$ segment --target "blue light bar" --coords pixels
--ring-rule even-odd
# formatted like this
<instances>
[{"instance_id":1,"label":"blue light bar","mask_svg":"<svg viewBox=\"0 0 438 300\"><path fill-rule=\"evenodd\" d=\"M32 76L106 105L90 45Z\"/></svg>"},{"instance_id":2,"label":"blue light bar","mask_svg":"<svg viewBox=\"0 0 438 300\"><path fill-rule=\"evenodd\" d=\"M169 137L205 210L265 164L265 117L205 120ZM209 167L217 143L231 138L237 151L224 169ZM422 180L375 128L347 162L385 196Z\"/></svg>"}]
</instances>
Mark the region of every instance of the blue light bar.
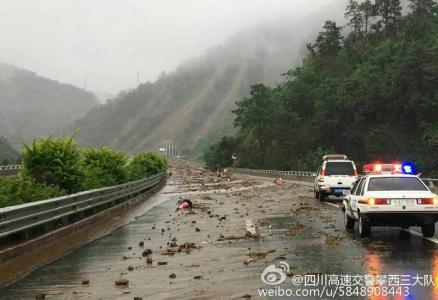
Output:
<instances>
[{"instance_id":1,"label":"blue light bar","mask_svg":"<svg viewBox=\"0 0 438 300\"><path fill-rule=\"evenodd\" d=\"M412 174L412 176L415 172L415 167L412 163L408 162L406 162L402 164L402 170L404 174Z\"/></svg>"}]
</instances>

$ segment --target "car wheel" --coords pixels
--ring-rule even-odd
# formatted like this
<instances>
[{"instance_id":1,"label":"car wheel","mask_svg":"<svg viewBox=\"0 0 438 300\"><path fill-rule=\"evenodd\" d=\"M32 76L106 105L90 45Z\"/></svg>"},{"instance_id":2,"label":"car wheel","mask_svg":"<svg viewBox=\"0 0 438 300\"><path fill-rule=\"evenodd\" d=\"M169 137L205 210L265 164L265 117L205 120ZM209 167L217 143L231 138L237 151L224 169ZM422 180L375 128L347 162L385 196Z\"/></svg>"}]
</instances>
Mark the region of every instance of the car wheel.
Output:
<instances>
[{"instance_id":1,"label":"car wheel","mask_svg":"<svg viewBox=\"0 0 438 300\"><path fill-rule=\"evenodd\" d=\"M358 228L358 232L361 238L362 238L366 237L370 235L370 231L371 227L368 221L363 219L363 218L359 213Z\"/></svg>"},{"instance_id":2,"label":"car wheel","mask_svg":"<svg viewBox=\"0 0 438 300\"><path fill-rule=\"evenodd\" d=\"M315 199L319 199L319 194L314 188L314 197Z\"/></svg>"},{"instance_id":3,"label":"car wheel","mask_svg":"<svg viewBox=\"0 0 438 300\"><path fill-rule=\"evenodd\" d=\"M320 202L321 202L325 201L326 197L325 199L325 194L323 192L319 192L318 194L318 198Z\"/></svg>"},{"instance_id":4,"label":"car wheel","mask_svg":"<svg viewBox=\"0 0 438 300\"><path fill-rule=\"evenodd\" d=\"M433 223L429 223L431 224L425 224L421 226L422 233L424 237L433 237L433 236L435 232L435 224Z\"/></svg>"},{"instance_id":5,"label":"car wheel","mask_svg":"<svg viewBox=\"0 0 438 300\"><path fill-rule=\"evenodd\" d=\"M344 225L347 230L350 230L354 228L354 223L355 223L354 219L351 218L347 213L346 209L345 208L344 215Z\"/></svg>"}]
</instances>

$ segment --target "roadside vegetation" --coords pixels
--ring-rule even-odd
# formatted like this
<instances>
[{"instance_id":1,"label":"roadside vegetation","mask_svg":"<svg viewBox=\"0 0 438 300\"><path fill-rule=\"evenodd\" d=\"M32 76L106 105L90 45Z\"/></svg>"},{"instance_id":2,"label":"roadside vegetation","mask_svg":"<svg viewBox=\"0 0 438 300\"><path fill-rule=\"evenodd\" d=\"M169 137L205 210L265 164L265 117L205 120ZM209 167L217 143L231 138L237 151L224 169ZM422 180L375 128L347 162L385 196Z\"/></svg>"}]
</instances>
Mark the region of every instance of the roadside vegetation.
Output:
<instances>
[{"instance_id":1,"label":"roadside vegetation","mask_svg":"<svg viewBox=\"0 0 438 300\"><path fill-rule=\"evenodd\" d=\"M230 153L236 153L238 158L235 164L239 167L305 170L315 170L320 162L322 154L330 152L345 153L360 164L374 160L388 161L405 160L414 161L423 174L438 176L438 61L438 5L431 0L409 0L409 8L404 12L399 0L354 1L350 0L346 9L347 33L342 33L342 28L332 21L326 21L315 41L307 45L308 53L301 66L289 71L284 76L284 81L272 88L261 84L251 86L250 96L237 101L234 124L238 131L235 136L225 138L208 149L203 157L210 168L230 166Z\"/></svg>"},{"instance_id":2,"label":"roadside vegetation","mask_svg":"<svg viewBox=\"0 0 438 300\"><path fill-rule=\"evenodd\" d=\"M39 138L34 140L32 144L25 146L22 156L23 171L15 178L8 178L0 177L0 207L16 205L46 199L86 190L121 184L131 181L138 180L167 170L167 163L164 157L152 152L138 154L130 158L127 154L107 148L79 148L73 137L64 138Z\"/></svg>"}]
</instances>

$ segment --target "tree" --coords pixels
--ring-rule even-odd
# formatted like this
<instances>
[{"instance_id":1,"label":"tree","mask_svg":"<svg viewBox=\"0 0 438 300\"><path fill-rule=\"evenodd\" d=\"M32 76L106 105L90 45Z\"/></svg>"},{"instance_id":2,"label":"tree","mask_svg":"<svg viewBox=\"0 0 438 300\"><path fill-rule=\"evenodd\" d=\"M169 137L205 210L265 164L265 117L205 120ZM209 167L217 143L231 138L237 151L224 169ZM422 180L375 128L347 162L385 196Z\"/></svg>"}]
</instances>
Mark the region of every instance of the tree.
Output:
<instances>
[{"instance_id":1,"label":"tree","mask_svg":"<svg viewBox=\"0 0 438 300\"><path fill-rule=\"evenodd\" d=\"M348 21L348 25L350 25L355 33L360 36L362 33L362 31L364 20L360 7L362 6L355 0L350 0L345 13L345 17L349 18Z\"/></svg>"},{"instance_id":2,"label":"tree","mask_svg":"<svg viewBox=\"0 0 438 300\"><path fill-rule=\"evenodd\" d=\"M393 36L397 31L400 20L402 8L399 0L376 0L375 5L375 10L376 16L380 17L379 23L384 24L385 32Z\"/></svg>"},{"instance_id":3,"label":"tree","mask_svg":"<svg viewBox=\"0 0 438 300\"><path fill-rule=\"evenodd\" d=\"M326 21L323 27L324 30L318 34L315 44L314 43L313 48L317 50L317 54L318 52L322 58L327 58L336 55L342 47L342 42L341 27L336 27L336 22L332 21Z\"/></svg>"},{"instance_id":4,"label":"tree","mask_svg":"<svg viewBox=\"0 0 438 300\"><path fill-rule=\"evenodd\" d=\"M359 10L362 14L363 23L364 27L364 32L366 40L368 37L369 30L372 16L373 16L374 12L374 6L371 2L370 0L367 0L359 4Z\"/></svg>"},{"instance_id":5,"label":"tree","mask_svg":"<svg viewBox=\"0 0 438 300\"><path fill-rule=\"evenodd\" d=\"M369 31L371 20L375 12L375 7L370 0L367 0L359 3L358 1L354 0L350 0L349 4L346 9L345 17L348 18L348 24L352 27L354 32L359 36L363 36L367 39Z\"/></svg>"},{"instance_id":6,"label":"tree","mask_svg":"<svg viewBox=\"0 0 438 300\"><path fill-rule=\"evenodd\" d=\"M244 98L240 101L236 102L237 109L232 112L236 115L234 122L234 127L239 127L246 135L255 137L254 141L258 153L264 153L269 143L272 130L270 125L271 121L274 116L274 111L275 107L272 105L270 95L271 91L270 88L262 84L257 84L250 87L250 97ZM257 158L259 164L264 165L264 155Z\"/></svg>"},{"instance_id":7,"label":"tree","mask_svg":"<svg viewBox=\"0 0 438 300\"><path fill-rule=\"evenodd\" d=\"M436 4L434 0L408 0L410 1L410 5L409 6L413 11L414 14L421 17L427 16L431 16L433 11L433 6Z\"/></svg>"},{"instance_id":8,"label":"tree","mask_svg":"<svg viewBox=\"0 0 438 300\"><path fill-rule=\"evenodd\" d=\"M238 152L238 140L234 137L229 137L225 136L217 143L209 147L209 148L204 154L204 159L209 169L214 170L227 167L232 166L234 161L232 157Z\"/></svg>"}]
</instances>

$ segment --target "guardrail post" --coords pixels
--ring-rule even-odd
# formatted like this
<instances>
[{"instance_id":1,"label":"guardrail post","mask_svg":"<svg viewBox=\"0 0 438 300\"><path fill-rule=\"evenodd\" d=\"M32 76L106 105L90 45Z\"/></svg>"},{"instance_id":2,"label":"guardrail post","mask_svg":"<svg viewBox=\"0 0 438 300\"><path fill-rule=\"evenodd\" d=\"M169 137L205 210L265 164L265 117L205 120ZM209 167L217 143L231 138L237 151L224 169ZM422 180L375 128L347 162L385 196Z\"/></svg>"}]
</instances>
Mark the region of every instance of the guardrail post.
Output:
<instances>
[{"instance_id":1,"label":"guardrail post","mask_svg":"<svg viewBox=\"0 0 438 300\"><path fill-rule=\"evenodd\" d=\"M60 219L60 223L64 226L68 225L69 224L69 220L68 215L67 217L63 217Z\"/></svg>"},{"instance_id":2,"label":"guardrail post","mask_svg":"<svg viewBox=\"0 0 438 300\"><path fill-rule=\"evenodd\" d=\"M21 232L20 231L20 235L19 233L21 239L24 240L28 240L29 238L29 230L25 230Z\"/></svg>"}]
</instances>

